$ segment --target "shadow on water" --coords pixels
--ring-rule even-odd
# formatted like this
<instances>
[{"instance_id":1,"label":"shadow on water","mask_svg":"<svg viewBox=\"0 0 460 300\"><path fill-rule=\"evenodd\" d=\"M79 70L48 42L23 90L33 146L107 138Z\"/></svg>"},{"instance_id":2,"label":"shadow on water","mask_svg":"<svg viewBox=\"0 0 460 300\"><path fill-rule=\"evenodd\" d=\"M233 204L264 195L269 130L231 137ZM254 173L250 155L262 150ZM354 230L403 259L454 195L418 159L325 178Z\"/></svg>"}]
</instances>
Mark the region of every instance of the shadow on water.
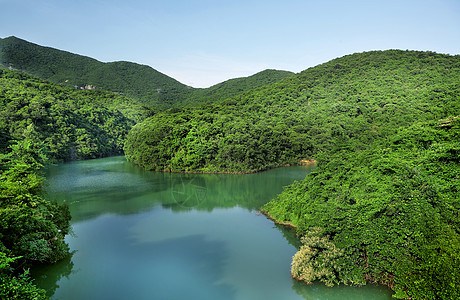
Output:
<instances>
[{"instance_id":1,"label":"shadow on water","mask_svg":"<svg viewBox=\"0 0 460 300\"><path fill-rule=\"evenodd\" d=\"M284 238L289 244L293 246L298 250L299 250L302 244L296 232L296 229L291 227L278 224L274 224L275 227L280 231Z\"/></svg>"}]
</instances>

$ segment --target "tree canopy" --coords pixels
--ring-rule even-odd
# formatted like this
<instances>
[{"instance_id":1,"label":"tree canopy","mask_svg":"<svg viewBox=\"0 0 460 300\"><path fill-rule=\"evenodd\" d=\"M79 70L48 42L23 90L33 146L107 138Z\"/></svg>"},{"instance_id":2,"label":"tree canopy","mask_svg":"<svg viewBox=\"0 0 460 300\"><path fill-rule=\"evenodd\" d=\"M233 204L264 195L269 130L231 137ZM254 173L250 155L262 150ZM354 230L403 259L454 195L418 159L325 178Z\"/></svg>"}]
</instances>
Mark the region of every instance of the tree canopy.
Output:
<instances>
[{"instance_id":1,"label":"tree canopy","mask_svg":"<svg viewBox=\"0 0 460 300\"><path fill-rule=\"evenodd\" d=\"M122 153L124 140L130 128L137 122L141 121L151 113L137 102L111 92L99 91L87 91L77 90L50 83L20 72L0 69L0 127L5 134L20 140L27 134L34 141L42 142L50 157L59 160L82 159L100 157Z\"/></svg>"},{"instance_id":2,"label":"tree canopy","mask_svg":"<svg viewBox=\"0 0 460 300\"><path fill-rule=\"evenodd\" d=\"M282 165L297 163L301 159L314 157L319 153L331 150L342 145L357 149L366 148L370 141L383 139L418 120L428 120L454 115L458 112L459 78L458 72L459 58L431 53L393 50L389 51L361 53L337 59L283 80L230 98L222 102L180 110L171 110L156 115L135 126L130 132L125 148L125 155L132 161L150 170L210 172L252 172Z\"/></svg>"}]
</instances>

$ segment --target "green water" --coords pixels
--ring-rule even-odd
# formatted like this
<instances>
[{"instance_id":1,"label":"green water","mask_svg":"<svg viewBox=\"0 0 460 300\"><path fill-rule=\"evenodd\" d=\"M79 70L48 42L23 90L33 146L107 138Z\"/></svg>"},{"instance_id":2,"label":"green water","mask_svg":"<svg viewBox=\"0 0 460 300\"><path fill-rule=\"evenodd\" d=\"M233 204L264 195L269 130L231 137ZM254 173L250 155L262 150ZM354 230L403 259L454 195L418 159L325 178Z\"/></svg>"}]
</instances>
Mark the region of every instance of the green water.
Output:
<instances>
[{"instance_id":1,"label":"green water","mask_svg":"<svg viewBox=\"0 0 460 300\"><path fill-rule=\"evenodd\" d=\"M307 167L292 167L275 169L260 173L247 175L234 175L212 174L200 175L147 172L125 161L124 156L63 164L48 168L48 198L67 202L71 208L73 234L67 238L73 254L67 259L55 265L38 267L32 271L37 284L48 291L52 299L201 299L283 299L391 299L391 291L383 287L370 285L360 288L342 286L328 288L320 284L306 285L291 279L289 273L291 258L295 253L299 242L291 230L278 226L258 213L257 209L282 191L283 187L304 177L311 170Z\"/></svg>"}]
</instances>

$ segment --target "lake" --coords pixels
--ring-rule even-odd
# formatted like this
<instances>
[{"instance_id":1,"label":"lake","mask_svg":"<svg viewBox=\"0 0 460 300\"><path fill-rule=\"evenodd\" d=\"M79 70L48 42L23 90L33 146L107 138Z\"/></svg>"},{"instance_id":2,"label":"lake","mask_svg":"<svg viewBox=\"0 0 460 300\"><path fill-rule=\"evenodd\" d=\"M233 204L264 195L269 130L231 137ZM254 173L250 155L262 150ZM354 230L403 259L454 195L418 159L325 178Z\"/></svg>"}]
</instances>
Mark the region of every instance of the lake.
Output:
<instances>
[{"instance_id":1,"label":"lake","mask_svg":"<svg viewBox=\"0 0 460 300\"><path fill-rule=\"evenodd\" d=\"M258 209L282 191L284 186L303 178L314 167L302 166L278 168L259 173L244 175L208 174L187 174L148 172L126 161L124 156L74 162L52 166L47 169L47 196L50 200L67 201L72 215L72 234L66 238L73 255L55 265L35 267L33 273L36 283L47 291L52 299L161 299L240 300L261 299L391 299L391 291L383 286L369 285L362 287L337 286L329 288L319 283L306 285L290 278L290 261L300 244L293 230L275 224L259 213Z\"/></svg>"}]
</instances>

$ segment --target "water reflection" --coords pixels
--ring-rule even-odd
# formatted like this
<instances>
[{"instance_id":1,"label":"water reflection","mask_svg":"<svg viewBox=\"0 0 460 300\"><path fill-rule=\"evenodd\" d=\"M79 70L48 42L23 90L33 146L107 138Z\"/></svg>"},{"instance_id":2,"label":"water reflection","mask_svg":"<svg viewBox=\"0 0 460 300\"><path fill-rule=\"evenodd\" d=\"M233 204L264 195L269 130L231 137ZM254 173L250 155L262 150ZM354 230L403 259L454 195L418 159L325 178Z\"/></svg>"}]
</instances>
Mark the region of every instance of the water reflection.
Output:
<instances>
[{"instance_id":1,"label":"water reflection","mask_svg":"<svg viewBox=\"0 0 460 300\"><path fill-rule=\"evenodd\" d=\"M103 213L131 214L146 211L158 205L171 209L177 212L188 211L192 209L198 210L211 211L216 208L242 207L251 210L258 209L277 194L281 192L283 187L297 180L303 179L312 167L297 167L273 169L266 172L245 175L211 174L190 174L151 172L145 171L127 161L122 156L101 159L75 162L49 167L47 171L47 198L70 203L73 222L95 218Z\"/></svg>"},{"instance_id":2,"label":"water reflection","mask_svg":"<svg viewBox=\"0 0 460 300\"><path fill-rule=\"evenodd\" d=\"M244 299L281 299L285 300L314 299L391 299L391 293L387 290L368 288L360 289L344 286L328 288L321 284L308 286L293 280L289 277L289 268L292 256L300 246L294 230L276 224L256 213L257 209L282 191L283 187L304 177L310 169L306 167L280 168L261 173L245 175L203 174L178 174L147 172L129 163L122 156L102 159L69 163L48 168L48 198L68 202L71 210L73 229L76 235L67 237L71 249L76 250L72 256L57 265L40 267L33 271L38 284L49 291L49 295L57 299Z\"/></svg>"},{"instance_id":3,"label":"water reflection","mask_svg":"<svg viewBox=\"0 0 460 300\"><path fill-rule=\"evenodd\" d=\"M274 224L274 227L278 229L278 230L283 236L286 241L296 249L299 250L302 244L301 243L299 238L298 237L295 229L290 227L277 224Z\"/></svg>"},{"instance_id":4,"label":"water reflection","mask_svg":"<svg viewBox=\"0 0 460 300\"><path fill-rule=\"evenodd\" d=\"M55 264L51 265L39 265L34 267L33 272L34 279L36 284L47 291L48 296L54 295L56 291L59 287L58 283L61 279L66 278L68 279L71 274L77 272L73 269L75 264L72 262L72 258L75 253L74 251L67 257L61 261Z\"/></svg>"},{"instance_id":5,"label":"water reflection","mask_svg":"<svg viewBox=\"0 0 460 300\"><path fill-rule=\"evenodd\" d=\"M357 288L352 287L350 286L340 285L332 287L328 287L318 281L310 285L306 285L305 283L292 279L292 289L305 300L341 300L345 299L362 300L379 300L392 299L391 294L392 294L387 287L370 284Z\"/></svg>"}]
</instances>

